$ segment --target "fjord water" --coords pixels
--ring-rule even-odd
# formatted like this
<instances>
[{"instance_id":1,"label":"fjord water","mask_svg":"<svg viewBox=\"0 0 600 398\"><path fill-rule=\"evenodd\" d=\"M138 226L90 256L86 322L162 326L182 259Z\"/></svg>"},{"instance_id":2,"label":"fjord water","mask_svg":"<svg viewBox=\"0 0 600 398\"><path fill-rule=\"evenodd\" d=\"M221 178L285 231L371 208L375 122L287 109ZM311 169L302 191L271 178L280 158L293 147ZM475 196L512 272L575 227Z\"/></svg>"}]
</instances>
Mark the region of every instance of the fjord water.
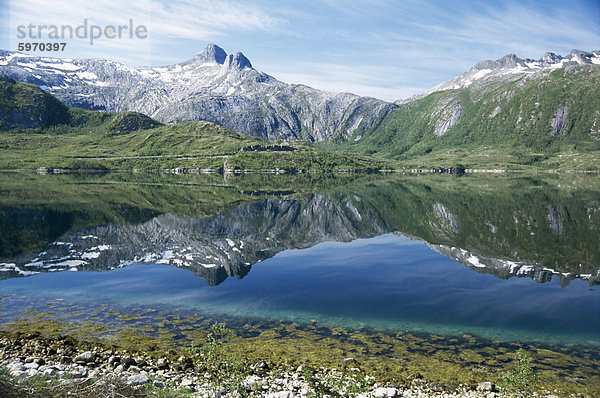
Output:
<instances>
[{"instance_id":1,"label":"fjord water","mask_svg":"<svg viewBox=\"0 0 600 398\"><path fill-rule=\"evenodd\" d=\"M233 317L309 322L355 328L365 326L385 330L406 330L448 335L472 334L490 339L592 345L600 345L600 300L599 283L600 201L597 177L576 176L466 177L445 176L339 177L238 177L224 181L221 176L27 176L24 182L3 180L1 267L0 296L5 296L1 315L5 322L32 308L43 309L51 300L79 306L84 317L101 303L124 312L134 308L151 308L165 314L199 314L214 319Z\"/></svg>"}]
</instances>

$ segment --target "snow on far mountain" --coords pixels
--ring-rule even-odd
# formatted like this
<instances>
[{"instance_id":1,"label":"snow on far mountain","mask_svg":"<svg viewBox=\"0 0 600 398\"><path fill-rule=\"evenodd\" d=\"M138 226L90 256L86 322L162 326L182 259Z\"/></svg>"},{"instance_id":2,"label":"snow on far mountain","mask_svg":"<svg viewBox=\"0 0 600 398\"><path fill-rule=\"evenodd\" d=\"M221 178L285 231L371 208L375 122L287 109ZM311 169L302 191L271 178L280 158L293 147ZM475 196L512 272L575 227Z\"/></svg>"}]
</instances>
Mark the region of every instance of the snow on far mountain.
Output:
<instances>
[{"instance_id":1,"label":"snow on far mountain","mask_svg":"<svg viewBox=\"0 0 600 398\"><path fill-rule=\"evenodd\" d=\"M445 82L439 84L422 94L419 94L409 98L397 101L398 104L410 102L426 96L432 93L440 91L466 88L476 84L483 84L494 80L505 81L516 79L526 76L533 76L557 69L580 65L596 65L600 64L600 51L586 52L578 50L574 50L565 57L549 52L545 53L539 60L527 59L522 59L513 54L509 54L495 61L487 60L479 62L468 71Z\"/></svg>"},{"instance_id":2,"label":"snow on far mountain","mask_svg":"<svg viewBox=\"0 0 600 398\"><path fill-rule=\"evenodd\" d=\"M494 275L502 279L508 279L512 277L528 277L539 283L551 282L554 276L559 277L561 286L565 287L574 279L586 280L592 285L596 285L600 280L600 275L566 272L560 272L553 269L544 267L540 264L530 263L505 259L488 257L457 247L453 247L426 243L427 246L447 257L452 258L473 270L482 273L486 273Z\"/></svg>"},{"instance_id":3,"label":"snow on far mountain","mask_svg":"<svg viewBox=\"0 0 600 398\"><path fill-rule=\"evenodd\" d=\"M287 84L253 68L251 63L242 53L228 54L218 46L211 44L187 61L177 64L158 67L132 67L108 60L96 59L61 59L46 57L38 57L16 52L0 51L0 72L20 81L34 84L46 90L68 105L89 109L109 111L131 110L143 113L165 123L175 123L194 120L205 120L218 123L239 132L271 139L280 138L298 138L321 141L333 136L351 137L376 124L396 106L387 102L346 93L335 94L323 92L306 86Z\"/></svg>"}]
</instances>

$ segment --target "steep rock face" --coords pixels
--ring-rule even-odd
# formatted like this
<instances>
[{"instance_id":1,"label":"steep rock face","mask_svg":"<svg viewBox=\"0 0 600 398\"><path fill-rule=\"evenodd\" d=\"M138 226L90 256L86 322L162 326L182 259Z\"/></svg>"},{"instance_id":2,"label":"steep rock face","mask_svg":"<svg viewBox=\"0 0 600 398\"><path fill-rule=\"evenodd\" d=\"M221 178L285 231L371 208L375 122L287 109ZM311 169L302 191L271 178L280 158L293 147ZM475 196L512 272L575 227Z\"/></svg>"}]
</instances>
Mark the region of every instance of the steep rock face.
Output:
<instances>
[{"instance_id":1,"label":"steep rock face","mask_svg":"<svg viewBox=\"0 0 600 398\"><path fill-rule=\"evenodd\" d=\"M569 107L565 106L560 106L557 110L551 122L552 132L552 136L556 136L560 135L565 127L567 121L567 117L569 109Z\"/></svg>"},{"instance_id":2,"label":"steep rock face","mask_svg":"<svg viewBox=\"0 0 600 398\"><path fill-rule=\"evenodd\" d=\"M437 137L444 135L447 132L459 122L462 112L462 106L458 105L449 112L449 116L447 119L443 119L439 121L434 134Z\"/></svg>"},{"instance_id":3,"label":"steep rock face","mask_svg":"<svg viewBox=\"0 0 600 398\"><path fill-rule=\"evenodd\" d=\"M182 63L161 67L148 67L134 68L107 60L91 59L74 60L32 56L15 52L0 51L0 71L18 80L36 85L54 95L67 105L89 109L111 111L137 111L165 123L204 120L214 122L239 132L271 139L286 138L322 141L333 136L348 137L377 125L396 106L387 102L346 93L335 94L323 92L303 85L289 85L253 68L251 63L242 53L228 54L217 45L209 45L204 51Z\"/></svg>"}]
</instances>

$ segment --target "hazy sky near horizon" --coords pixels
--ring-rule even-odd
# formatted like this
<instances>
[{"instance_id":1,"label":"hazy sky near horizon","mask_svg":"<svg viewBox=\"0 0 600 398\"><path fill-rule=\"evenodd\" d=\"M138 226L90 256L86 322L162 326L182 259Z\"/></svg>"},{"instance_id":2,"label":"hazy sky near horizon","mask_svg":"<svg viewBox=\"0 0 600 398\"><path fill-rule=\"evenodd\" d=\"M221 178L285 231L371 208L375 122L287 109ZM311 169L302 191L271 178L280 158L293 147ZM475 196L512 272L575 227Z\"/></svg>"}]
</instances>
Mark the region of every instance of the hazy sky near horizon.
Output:
<instances>
[{"instance_id":1,"label":"hazy sky near horizon","mask_svg":"<svg viewBox=\"0 0 600 398\"><path fill-rule=\"evenodd\" d=\"M594 0L494 1L459 0L455 1L373 0L268 1L264 0L184 0L175 2L164 0L0 0L0 44L2 49L16 50L19 42L59 41L68 43L64 52L45 52L44 55L72 58L107 58L133 66L155 66L178 63L188 59L211 43L217 44L229 53L241 52L249 58L255 68L290 83L302 83L324 90L337 92L346 91L388 100L403 98L426 90L467 70L478 61L498 58L513 52L520 57L538 59L547 51L565 55L573 49L589 51L600 49L600 3ZM49 40L45 29L41 40L36 37L36 27L43 26L82 26L87 21L88 38ZM100 37L90 44L91 24L103 30L111 26L125 26L121 38ZM128 37L129 28L143 26L147 31L146 37ZM19 31L17 27L34 25L33 38L26 29ZM25 30L25 38L17 37Z\"/></svg>"}]
</instances>

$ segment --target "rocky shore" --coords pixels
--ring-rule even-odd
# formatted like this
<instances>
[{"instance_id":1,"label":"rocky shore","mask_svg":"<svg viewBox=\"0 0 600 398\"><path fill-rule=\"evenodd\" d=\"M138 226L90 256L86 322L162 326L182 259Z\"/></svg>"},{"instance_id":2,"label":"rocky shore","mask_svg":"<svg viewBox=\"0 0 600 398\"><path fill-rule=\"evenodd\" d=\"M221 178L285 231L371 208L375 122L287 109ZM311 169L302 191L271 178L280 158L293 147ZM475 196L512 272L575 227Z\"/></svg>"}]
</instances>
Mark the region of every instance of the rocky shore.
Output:
<instances>
[{"instance_id":1,"label":"rocky shore","mask_svg":"<svg viewBox=\"0 0 600 398\"><path fill-rule=\"evenodd\" d=\"M445 397L493 398L501 396L493 383L484 381L477 386L461 386L454 388L427 381L419 375L409 377L405 385L380 384L373 378L363 373L352 358L345 359L338 369L319 368L313 369L304 365L297 367L260 361L253 364L242 372L233 368L220 378L211 373L202 365L196 366L189 357L181 356L177 358L156 358L90 345L82 347L81 342L68 338L52 342L36 336L18 340L4 335L0 340L0 366L7 370L15 384L26 384L31 380L45 378L53 380L55 384L66 385L104 380L120 380L123 384L140 391L155 391L147 396L163 396L155 392L161 390L180 391L178 396L201 397L239 397L243 396L277 398L322 397ZM548 393L537 396L550 398L555 396Z\"/></svg>"}]
</instances>

